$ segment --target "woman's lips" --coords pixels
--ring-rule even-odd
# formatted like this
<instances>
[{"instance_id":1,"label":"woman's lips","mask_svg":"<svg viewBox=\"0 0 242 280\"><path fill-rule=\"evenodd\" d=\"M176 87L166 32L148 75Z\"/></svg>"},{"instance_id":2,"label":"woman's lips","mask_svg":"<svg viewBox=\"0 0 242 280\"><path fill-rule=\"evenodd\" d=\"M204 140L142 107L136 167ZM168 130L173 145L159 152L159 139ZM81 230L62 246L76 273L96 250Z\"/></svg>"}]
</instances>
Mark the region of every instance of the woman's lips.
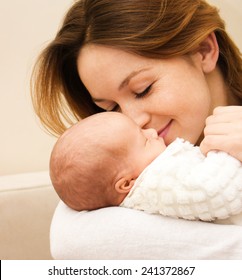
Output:
<instances>
[{"instance_id":1,"label":"woman's lips","mask_svg":"<svg viewBox=\"0 0 242 280\"><path fill-rule=\"evenodd\" d=\"M164 127L160 130L158 132L158 136L164 138L165 138L165 137L167 134L170 128L172 121L173 120L169 121L169 123Z\"/></svg>"}]
</instances>

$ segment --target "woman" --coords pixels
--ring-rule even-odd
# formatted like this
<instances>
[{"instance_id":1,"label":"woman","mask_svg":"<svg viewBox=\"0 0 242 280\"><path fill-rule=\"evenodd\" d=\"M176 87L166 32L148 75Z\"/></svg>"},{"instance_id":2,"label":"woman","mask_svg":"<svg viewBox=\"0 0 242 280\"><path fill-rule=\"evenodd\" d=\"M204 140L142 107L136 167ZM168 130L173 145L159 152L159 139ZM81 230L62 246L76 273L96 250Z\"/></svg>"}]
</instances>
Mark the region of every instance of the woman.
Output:
<instances>
[{"instance_id":1,"label":"woman","mask_svg":"<svg viewBox=\"0 0 242 280\"><path fill-rule=\"evenodd\" d=\"M129 116L142 128L154 128L168 145L178 136L200 146L203 153L216 149L222 150L242 161L242 99L241 56L239 50L226 33L223 22L215 8L200 0L130 0L124 1L106 0L84 0L76 2L67 14L56 37L41 55L35 69L33 100L36 111L44 125L55 134L61 134L72 121L74 116L77 120L104 110L112 110L119 111Z\"/></svg>"}]
</instances>

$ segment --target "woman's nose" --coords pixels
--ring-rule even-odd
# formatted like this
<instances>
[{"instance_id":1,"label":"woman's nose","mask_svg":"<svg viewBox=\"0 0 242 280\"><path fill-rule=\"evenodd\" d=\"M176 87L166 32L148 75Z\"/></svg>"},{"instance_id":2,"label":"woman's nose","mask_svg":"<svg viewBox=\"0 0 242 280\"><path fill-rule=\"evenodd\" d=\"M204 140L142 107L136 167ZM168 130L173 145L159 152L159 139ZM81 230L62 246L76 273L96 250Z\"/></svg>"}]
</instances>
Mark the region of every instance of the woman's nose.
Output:
<instances>
[{"instance_id":1,"label":"woman's nose","mask_svg":"<svg viewBox=\"0 0 242 280\"><path fill-rule=\"evenodd\" d=\"M150 121L150 115L144 111L140 111L133 107L127 109L125 105L122 109L122 106L121 109L122 113L129 117L130 118L141 128L145 128L148 124Z\"/></svg>"},{"instance_id":2,"label":"woman's nose","mask_svg":"<svg viewBox=\"0 0 242 280\"><path fill-rule=\"evenodd\" d=\"M152 128L148 128L150 129L142 129L142 130L144 134L147 139L153 139L158 138L158 135L156 130Z\"/></svg>"}]
</instances>

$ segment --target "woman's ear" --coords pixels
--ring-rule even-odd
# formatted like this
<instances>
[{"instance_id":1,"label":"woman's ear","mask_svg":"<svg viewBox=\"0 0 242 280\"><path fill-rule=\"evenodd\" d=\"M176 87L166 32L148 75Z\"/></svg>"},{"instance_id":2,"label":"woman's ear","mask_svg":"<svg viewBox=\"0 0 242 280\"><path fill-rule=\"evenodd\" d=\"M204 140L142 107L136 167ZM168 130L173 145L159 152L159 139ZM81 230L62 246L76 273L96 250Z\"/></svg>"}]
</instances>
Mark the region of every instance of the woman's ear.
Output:
<instances>
[{"instance_id":1,"label":"woman's ear","mask_svg":"<svg viewBox=\"0 0 242 280\"><path fill-rule=\"evenodd\" d=\"M124 194L129 192L133 186L135 182L135 179L123 177L119 179L115 184L115 190L119 193L120 193Z\"/></svg>"},{"instance_id":2,"label":"woman's ear","mask_svg":"<svg viewBox=\"0 0 242 280\"><path fill-rule=\"evenodd\" d=\"M213 32L210 34L200 43L198 52L201 54L202 60L202 68L204 72L204 73L208 73L212 72L215 68L218 60L219 54L219 47L217 41L216 36L214 32Z\"/></svg>"}]
</instances>

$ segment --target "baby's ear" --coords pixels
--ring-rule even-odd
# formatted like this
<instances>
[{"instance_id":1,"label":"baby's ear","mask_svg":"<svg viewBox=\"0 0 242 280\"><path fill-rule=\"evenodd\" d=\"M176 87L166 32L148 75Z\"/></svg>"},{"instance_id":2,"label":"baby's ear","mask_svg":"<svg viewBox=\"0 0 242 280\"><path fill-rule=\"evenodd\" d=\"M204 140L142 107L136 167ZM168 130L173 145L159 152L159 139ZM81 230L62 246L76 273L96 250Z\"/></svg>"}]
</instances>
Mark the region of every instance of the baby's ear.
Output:
<instances>
[{"instance_id":1,"label":"baby's ear","mask_svg":"<svg viewBox=\"0 0 242 280\"><path fill-rule=\"evenodd\" d=\"M115 184L115 190L119 193L120 193L124 194L129 192L133 186L135 182L135 179L123 177L119 179Z\"/></svg>"}]
</instances>

